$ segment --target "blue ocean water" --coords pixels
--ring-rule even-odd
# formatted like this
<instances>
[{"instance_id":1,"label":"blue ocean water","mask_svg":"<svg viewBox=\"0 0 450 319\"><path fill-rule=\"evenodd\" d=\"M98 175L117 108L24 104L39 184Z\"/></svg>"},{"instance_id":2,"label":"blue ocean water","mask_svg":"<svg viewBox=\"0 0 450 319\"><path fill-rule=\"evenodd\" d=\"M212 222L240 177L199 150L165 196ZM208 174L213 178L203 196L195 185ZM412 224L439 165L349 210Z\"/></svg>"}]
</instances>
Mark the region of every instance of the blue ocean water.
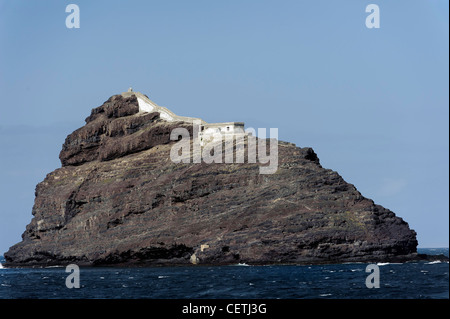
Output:
<instances>
[{"instance_id":1,"label":"blue ocean water","mask_svg":"<svg viewBox=\"0 0 450 319\"><path fill-rule=\"evenodd\" d=\"M291 299L295 298L368 299L393 299L400 298L449 299L449 266L448 262L421 262L395 264L379 264L380 274L380 288L367 288L365 283L368 275L366 269L367 263L354 263L327 265L304 265L250 266L241 265L209 267L205 266L126 268L80 268L80 288L66 288L67 274L64 267L9 269L0 267L0 299L34 298L38 299L69 298L104 298L133 299L137 298L180 299L213 298L228 299ZM449 248L437 249L419 249L420 253L449 255ZM5 261L1 255L0 263Z\"/></svg>"}]
</instances>

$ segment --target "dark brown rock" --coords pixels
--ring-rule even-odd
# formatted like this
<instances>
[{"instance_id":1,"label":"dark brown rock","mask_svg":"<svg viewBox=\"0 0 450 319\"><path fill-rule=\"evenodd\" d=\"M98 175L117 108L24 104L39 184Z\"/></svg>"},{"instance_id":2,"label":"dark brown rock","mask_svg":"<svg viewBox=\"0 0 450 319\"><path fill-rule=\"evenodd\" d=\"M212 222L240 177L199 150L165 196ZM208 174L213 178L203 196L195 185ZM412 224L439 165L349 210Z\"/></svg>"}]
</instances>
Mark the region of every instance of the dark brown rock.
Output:
<instances>
[{"instance_id":1,"label":"dark brown rock","mask_svg":"<svg viewBox=\"0 0 450 319\"><path fill-rule=\"evenodd\" d=\"M185 127L192 133L190 124L182 122L170 123L160 119L158 113L139 113L135 97L113 96L100 107L93 109L84 126L67 137L60 155L62 167L49 174L37 187L32 221L26 228L21 242L13 246L5 255L6 266L23 266L77 263L81 265L99 265L190 264L193 253L200 264L222 264L242 262L251 264L286 263L330 263L335 262L407 260L416 257L416 233L408 227L407 223L387 209L362 196L353 185L346 183L338 173L322 167L316 154L311 148L299 148L290 143L279 142L279 164L277 173L269 175L259 175L259 164L214 164L174 163L169 159L170 150L175 142L170 140L170 133L174 127Z\"/></svg>"},{"instance_id":2,"label":"dark brown rock","mask_svg":"<svg viewBox=\"0 0 450 319\"><path fill-rule=\"evenodd\" d=\"M106 161L148 149L156 145L170 143L170 134L172 127L159 120L159 113L148 113L138 116L131 116L139 113L139 108L137 100L135 96L125 98L120 95L115 95L106 101L103 105L92 110L91 114L86 120L86 125L75 131L67 137L60 154L60 158L62 166L77 165L97 160L102 161ZM176 123L180 127L185 127L192 130L191 126L184 123Z\"/></svg>"}]
</instances>

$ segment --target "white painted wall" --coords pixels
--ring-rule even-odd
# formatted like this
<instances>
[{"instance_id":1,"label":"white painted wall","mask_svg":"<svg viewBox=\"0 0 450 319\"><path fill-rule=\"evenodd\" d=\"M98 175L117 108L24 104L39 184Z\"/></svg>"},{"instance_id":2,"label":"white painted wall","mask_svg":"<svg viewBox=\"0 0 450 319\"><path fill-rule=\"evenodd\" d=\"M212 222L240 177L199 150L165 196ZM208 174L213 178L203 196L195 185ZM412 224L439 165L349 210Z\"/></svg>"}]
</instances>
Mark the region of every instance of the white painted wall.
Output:
<instances>
[{"instance_id":1,"label":"white painted wall","mask_svg":"<svg viewBox=\"0 0 450 319\"><path fill-rule=\"evenodd\" d=\"M158 112L160 112L160 117L165 120L168 121L174 121L174 118L168 113L161 109L159 109Z\"/></svg>"},{"instance_id":2,"label":"white painted wall","mask_svg":"<svg viewBox=\"0 0 450 319\"><path fill-rule=\"evenodd\" d=\"M231 123L213 123L208 128L208 123L205 123L199 119L185 117L181 117L174 114L167 109L159 106L154 103L145 96L138 92L134 92L131 94L135 94L137 98L140 112L159 112L161 118L167 121L187 121L198 120L204 123L205 129L199 132L199 136L202 141L202 145L216 138L221 141L221 136L230 134L233 135L242 134L246 134L243 125L235 125ZM122 95L126 94L127 96L132 93L128 92L126 93L122 93Z\"/></svg>"},{"instance_id":3,"label":"white painted wall","mask_svg":"<svg viewBox=\"0 0 450 319\"><path fill-rule=\"evenodd\" d=\"M149 113L154 111L155 107L155 106L151 104L146 102L146 101L141 98L138 97L137 99L138 99L139 110L142 112L149 112Z\"/></svg>"}]
</instances>

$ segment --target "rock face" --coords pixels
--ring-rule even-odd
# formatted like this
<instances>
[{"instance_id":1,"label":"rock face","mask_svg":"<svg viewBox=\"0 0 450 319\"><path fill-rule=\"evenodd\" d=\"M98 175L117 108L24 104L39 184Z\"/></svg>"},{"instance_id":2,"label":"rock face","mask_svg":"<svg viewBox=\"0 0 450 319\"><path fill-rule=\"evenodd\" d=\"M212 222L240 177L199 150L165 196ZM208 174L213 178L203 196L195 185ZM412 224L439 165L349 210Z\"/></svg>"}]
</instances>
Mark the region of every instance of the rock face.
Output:
<instances>
[{"instance_id":1,"label":"rock face","mask_svg":"<svg viewBox=\"0 0 450 319\"><path fill-rule=\"evenodd\" d=\"M338 173L322 167L317 156L311 148L300 148L290 143L278 142L278 172L270 175L260 175L258 163L229 164L185 163L173 163L168 154L176 141L170 141L170 132L177 127L185 127L192 135L192 125L184 122L166 122L159 117L159 113L140 113L135 95L127 98L116 94L99 107L93 109L84 126L67 137L60 154L62 167L50 173L36 188L36 198L32 213L34 217L22 236L23 240L5 253L6 266L60 265L70 263L81 265L219 264L236 263L260 264L277 263L331 263L357 261L388 261L415 258L417 245L416 234L407 223L393 213L361 195L353 185L346 183Z\"/></svg>"}]
</instances>

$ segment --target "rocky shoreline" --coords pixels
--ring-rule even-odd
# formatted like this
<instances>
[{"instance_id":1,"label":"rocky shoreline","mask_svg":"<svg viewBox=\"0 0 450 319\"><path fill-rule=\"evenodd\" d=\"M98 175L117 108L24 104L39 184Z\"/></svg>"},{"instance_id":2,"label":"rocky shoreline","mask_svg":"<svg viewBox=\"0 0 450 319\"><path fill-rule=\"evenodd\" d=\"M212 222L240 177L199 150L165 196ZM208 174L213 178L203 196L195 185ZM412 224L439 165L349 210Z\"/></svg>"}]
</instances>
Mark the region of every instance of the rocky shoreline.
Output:
<instances>
[{"instance_id":1,"label":"rocky shoreline","mask_svg":"<svg viewBox=\"0 0 450 319\"><path fill-rule=\"evenodd\" d=\"M226 266L239 265L239 264L247 266L266 266L270 265L285 266L296 265L300 266L317 265L333 265L353 263L365 263L369 264L374 263L402 263L425 262L449 262L449 257L442 254L435 255L427 254L412 254L408 256L400 256L382 260L362 259L354 261L350 260L343 262L332 262L322 261L297 263L264 262L250 263L248 264L244 262L210 263L202 263L201 266L207 267L216 266ZM36 268L55 267L59 266L63 267L72 264L76 264L80 267L111 267L132 268L155 267L187 267L185 266L196 267L200 265L184 262L175 263L162 260L158 262L153 261L149 263L142 261L131 262L129 261L113 263L86 263L85 261L73 260L53 260L48 263L19 263L9 262L2 264L2 268Z\"/></svg>"}]
</instances>

